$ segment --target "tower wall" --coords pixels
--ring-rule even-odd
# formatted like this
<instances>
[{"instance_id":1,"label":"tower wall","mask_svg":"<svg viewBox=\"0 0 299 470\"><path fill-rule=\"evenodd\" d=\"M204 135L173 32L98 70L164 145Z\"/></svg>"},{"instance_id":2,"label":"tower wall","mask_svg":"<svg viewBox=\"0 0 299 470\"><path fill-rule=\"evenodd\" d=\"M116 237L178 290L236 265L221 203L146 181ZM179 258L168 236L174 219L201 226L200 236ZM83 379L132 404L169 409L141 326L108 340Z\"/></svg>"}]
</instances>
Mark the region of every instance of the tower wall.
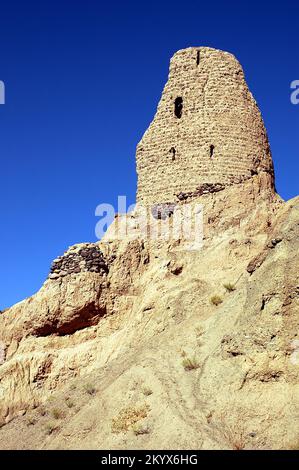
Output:
<instances>
[{"instance_id":1,"label":"tower wall","mask_svg":"<svg viewBox=\"0 0 299 470\"><path fill-rule=\"evenodd\" d=\"M273 184L273 171L271 155L266 132L258 107L247 86L242 68L233 55L222 51L204 47L200 48L190 48L178 51L171 60L168 80L164 88L154 119L138 145L136 154L138 181L137 202L147 205L169 202L177 202L179 193L192 193L197 191L200 186L207 183L228 185L237 183L261 171L268 172Z\"/></svg>"}]
</instances>

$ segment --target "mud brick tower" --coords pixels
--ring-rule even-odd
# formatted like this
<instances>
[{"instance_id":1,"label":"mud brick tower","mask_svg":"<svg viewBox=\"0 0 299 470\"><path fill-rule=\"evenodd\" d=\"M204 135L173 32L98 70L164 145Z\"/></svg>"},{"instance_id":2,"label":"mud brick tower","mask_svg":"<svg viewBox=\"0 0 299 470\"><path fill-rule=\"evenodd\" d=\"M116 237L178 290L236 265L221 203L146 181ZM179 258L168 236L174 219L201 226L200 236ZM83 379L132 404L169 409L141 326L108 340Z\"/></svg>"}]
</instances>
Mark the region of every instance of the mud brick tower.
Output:
<instances>
[{"instance_id":1,"label":"mud brick tower","mask_svg":"<svg viewBox=\"0 0 299 470\"><path fill-rule=\"evenodd\" d=\"M231 53L204 47L193 47L176 52L171 61L168 81L165 86L155 117L139 143L136 151L138 181L137 202L146 205L173 203L191 196L202 193L201 188L211 189L239 183L261 172L266 172L274 186L273 165L267 135L259 109L246 83L241 65Z\"/></svg>"}]
</instances>

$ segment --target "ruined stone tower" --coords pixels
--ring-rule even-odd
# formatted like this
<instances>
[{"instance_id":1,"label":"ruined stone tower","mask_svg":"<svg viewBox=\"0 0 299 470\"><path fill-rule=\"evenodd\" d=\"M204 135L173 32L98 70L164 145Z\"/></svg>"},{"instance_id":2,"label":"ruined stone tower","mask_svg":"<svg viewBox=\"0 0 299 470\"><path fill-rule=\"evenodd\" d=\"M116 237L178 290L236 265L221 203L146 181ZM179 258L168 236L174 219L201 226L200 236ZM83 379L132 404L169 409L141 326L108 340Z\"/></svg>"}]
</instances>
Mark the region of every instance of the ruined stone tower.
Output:
<instances>
[{"instance_id":1,"label":"ruined stone tower","mask_svg":"<svg viewBox=\"0 0 299 470\"><path fill-rule=\"evenodd\" d=\"M272 159L266 132L258 107L247 86L242 68L234 56L229 53L205 47L182 49L171 58L168 82L165 86L155 117L138 145L136 153L138 180L137 202L147 205L173 203L197 194L201 194L201 188L208 188L214 185L221 187L241 182L261 172L266 172L270 180L270 184L274 187Z\"/></svg>"}]
</instances>

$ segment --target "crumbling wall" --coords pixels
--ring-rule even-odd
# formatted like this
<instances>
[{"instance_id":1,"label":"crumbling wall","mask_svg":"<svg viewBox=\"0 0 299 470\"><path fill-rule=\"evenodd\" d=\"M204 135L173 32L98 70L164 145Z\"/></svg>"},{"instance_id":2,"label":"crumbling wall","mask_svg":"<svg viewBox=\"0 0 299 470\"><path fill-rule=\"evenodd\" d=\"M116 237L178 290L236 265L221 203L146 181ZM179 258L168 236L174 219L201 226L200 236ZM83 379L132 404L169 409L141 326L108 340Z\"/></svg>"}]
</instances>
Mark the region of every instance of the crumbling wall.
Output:
<instances>
[{"instance_id":1,"label":"crumbling wall","mask_svg":"<svg viewBox=\"0 0 299 470\"><path fill-rule=\"evenodd\" d=\"M64 255L57 258L52 263L49 276L50 279L57 279L72 274L77 274L81 272L108 273L109 269L105 259L99 247L91 243L87 243L85 244L75 245L68 250Z\"/></svg>"}]
</instances>

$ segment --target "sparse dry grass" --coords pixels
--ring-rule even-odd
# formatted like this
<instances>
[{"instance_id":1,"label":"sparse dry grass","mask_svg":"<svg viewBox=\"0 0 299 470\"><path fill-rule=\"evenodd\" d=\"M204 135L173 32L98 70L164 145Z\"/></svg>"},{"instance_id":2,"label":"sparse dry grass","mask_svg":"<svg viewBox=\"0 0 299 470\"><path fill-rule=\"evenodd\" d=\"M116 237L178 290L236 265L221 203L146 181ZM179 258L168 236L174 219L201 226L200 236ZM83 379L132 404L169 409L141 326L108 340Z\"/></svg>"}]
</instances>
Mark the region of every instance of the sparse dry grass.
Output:
<instances>
[{"instance_id":1,"label":"sparse dry grass","mask_svg":"<svg viewBox=\"0 0 299 470\"><path fill-rule=\"evenodd\" d=\"M246 443L244 438L241 434L240 436L235 436L233 440L231 442L232 446L232 450L243 450L245 447Z\"/></svg>"},{"instance_id":2,"label":"sparse dry grass","mask_svg":"<svg viewBox=\"0 0 299 470\"><path fill-rule=\"evenodd\" d=\"M67 407L71 409L72 408L75 406L74 402L72 401L70 397L67 397L65 402Z\"/></svg>"},{"instance_id":3,"label":"sparse dry grass","mask_svg":"<svg viewBox=\"0 0 299 470\"><path fill-rule=\"evenodd\" d=\"M134 425L133 425L132 429L134 433L136 436L141 435L149 434L151 431L149 425L146 423L139 422Z\"/></svg>"},{"instance_id":4,"label":"sparse dry grass","mask_svg":"<svg viewBox=\"0 0 299 470\"><path fill-rule=\"evenodd\" d=\"M235 285L231 283L224 283L223 286L226 290L226 291L230 293L231 292L235 291L236 289Z\"/></svg>"},{"instance_id":5,"label":"sparse dry grass","mask_svg":"<svg viewBox=\"0 0 299 470\"><path fill-rule=\"evenodd\" d=\"M210 298L210 300L211 304L216 306L220 305L223 301L223 300L220 296L216 295L215 295Z\"/></svg>"},{"instance_id":6,"label":"sparse dry grass","mask_svg":"<svg viewBox=\"0 0 299 470\"><path fill-rule=\"evenodd\" d=\"M194 355L192 358L188 357L184 357L182 364L185 370L188 371L194 370L199 368L200 366L200 364L198 360Z\"/></svg>"},{"instance_id":7,"label":"sparse dry grass","mask_svg":"<svg viewBox=\"0 0 299 470\"><path fill-rule=\"evenodd\" d=\"M38 409L38 414L39 412L40 416L46 416L47 414L47 410L44 406L40 406Z\"/></svg>"},{"instance_id":8,"label":"sparse dry grass","mask_svg":"<svg viewBox=\"0 0 299 470\"><path fill-rule=\"evenodd\" d=\"M54 431L58 429L58 425L56 423L52 422L48 422L45 426L45 431L47 435L51 435Z\"/></svg>"},{"instance_id":9,"label":"sparse dry grass","mask_svg":"<svg viewBox=\"0 0 299 470\"><path fill-rule=\"evenodd\" d=\"M36 424L37 420L34 416L29 416L27 419L27 426L32 426Z\"/></svg>"},{"instance_id":10,"label":"sparse dry grass","mask_svg":"<svg viewBox=\"0 0 299 470\"><path fill-rule=\"evenodd\" d=\"M94 385L90 383L89 383L85 385L84 389L86 393L92 396L93 395L96 393L96 389Z\"/></svg>"},{"instance_id":11,"label":"sparse dry grass","mask_svg":"<svg viewBox=\"0 0 299 470\"><path fill-rule=\"evenodd\" d=\"M195 329L195 333L197 338L203 335L204 331L203 327L201 324L199 327L198 325Z\"/></svg>"},{"instance_id":12,"label":"sparse dry grass","mask_svg":"<svg viewBox=\"0 0 299 470\"><path fill-rule=\"evenodd\" d=\"M215 437L218 435L220 439L225 441L231 450L243 450L246 445L246 434L244 420L241 408L239 413L234 417L227 415L223 413L219 415L217 421L210 422L211 429L213 430L213 436Z\"/></svg>"},{"instance_id":13,"label":"sparse dry grass","mask_svg":"<svg viewBox=\"0 0 299 470\"><path fill-rule=\"evenodd\" d=\"M142 393L146 396L149 396L153 394L153 393L152 389L146 386L145 385L142 389Z\"/></svg>"},{"instance_id":14,"label":"sparse dry grass","mask_svg":"<svg viewBox=\"0 0 299 470\"><path fill-rule=\"evenodd\" d=\"M113 433L117 433L126 432L134 428L139 421L147 417L150 409L148 405L142 405L144 406L135 407L131 406L123 409L117 416L112 419L112 424L111 428Z\"/></svg>"},{"instance_id":15,"label":"sparse dry grass","mask_svg":"<svg viewBox=\"0 0 299 470\"><path fill-rule=\"evenodd\" d=\"M56 408L52 410L52 414L53 418L57 420L62 419L64 415L63 416L63 411L61 409L57 408Z\"/></svg>"}]
</instances>

